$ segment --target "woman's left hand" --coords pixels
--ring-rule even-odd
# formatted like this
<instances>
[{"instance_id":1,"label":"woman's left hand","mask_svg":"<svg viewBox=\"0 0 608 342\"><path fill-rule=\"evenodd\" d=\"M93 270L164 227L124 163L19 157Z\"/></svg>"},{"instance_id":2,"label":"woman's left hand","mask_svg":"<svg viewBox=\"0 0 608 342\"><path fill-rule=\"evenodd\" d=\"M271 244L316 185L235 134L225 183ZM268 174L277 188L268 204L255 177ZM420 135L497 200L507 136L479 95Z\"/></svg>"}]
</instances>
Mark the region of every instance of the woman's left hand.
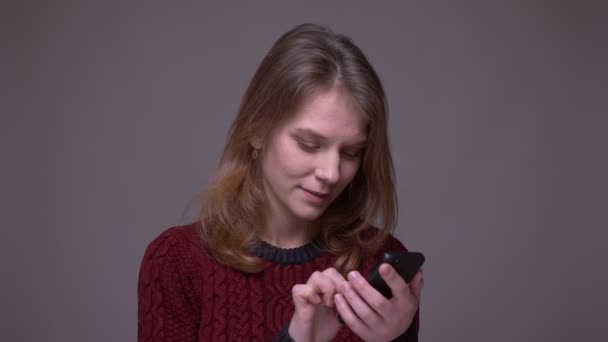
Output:
<instances>
[{"instance_id":1,"label":"woman's left hand","mask_svg":"<svg viewBox=\"0 0 608 342\"><path fill-rule=\"evenodd\" d=\"M342 283L338 289L339 293L334 296L336 307L343 320L353 332L366 341L391 341L405 332L411 324L419 307L421 291L423 286L423 276L422 271L418 271L409 284L387 263L380 266L380 274L390 288L393 295L391 299L386 298L372 287L358 272L354 271L349 273L347 282Z\"/></svg>"}]
</instances>

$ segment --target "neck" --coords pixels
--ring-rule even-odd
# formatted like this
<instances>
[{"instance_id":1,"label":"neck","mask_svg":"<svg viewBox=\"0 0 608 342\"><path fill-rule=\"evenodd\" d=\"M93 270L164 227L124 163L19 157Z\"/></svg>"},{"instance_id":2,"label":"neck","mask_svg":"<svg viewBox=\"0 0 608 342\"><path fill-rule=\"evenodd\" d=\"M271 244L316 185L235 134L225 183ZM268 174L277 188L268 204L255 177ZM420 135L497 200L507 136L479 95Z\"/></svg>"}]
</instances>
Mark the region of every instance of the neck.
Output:
<instances>
[{"instance_id":1,"label":"neck","mask_svg":"<svg viewBox=\"0 0 608 342\"><path fill-rule=\"evenodd\" d=\"M309 222L290 219L285 216L281 217L277 215L272 215L266 220L265 229L261 236L261 239L274 246L282 248L296 248L304 245L312 241L318 230L318 222Z\"/></svg>"}]
</instances>

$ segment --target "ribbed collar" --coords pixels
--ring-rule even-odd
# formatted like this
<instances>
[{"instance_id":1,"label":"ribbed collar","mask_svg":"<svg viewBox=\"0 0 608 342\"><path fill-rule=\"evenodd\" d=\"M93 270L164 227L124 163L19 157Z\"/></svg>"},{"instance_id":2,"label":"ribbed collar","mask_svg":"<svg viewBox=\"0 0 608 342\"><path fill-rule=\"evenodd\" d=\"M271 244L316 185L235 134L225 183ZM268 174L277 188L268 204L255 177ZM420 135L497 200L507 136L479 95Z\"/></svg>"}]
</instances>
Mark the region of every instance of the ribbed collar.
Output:
<instances>
[{"instance_id":1,"label":"ribbed collar","mask_svg":"<svg viewBox=\"0 0 608 342\"><path fill-rule=\"evenodd\" d=\"M315 242L311 242L305 245L295 248L280 248L272 245L264 241L260 240L255 247L254 254L258 257L271 262L281 264L300 264L308 262L323 254L324 252Z\"/></svg>"}]
</instances>

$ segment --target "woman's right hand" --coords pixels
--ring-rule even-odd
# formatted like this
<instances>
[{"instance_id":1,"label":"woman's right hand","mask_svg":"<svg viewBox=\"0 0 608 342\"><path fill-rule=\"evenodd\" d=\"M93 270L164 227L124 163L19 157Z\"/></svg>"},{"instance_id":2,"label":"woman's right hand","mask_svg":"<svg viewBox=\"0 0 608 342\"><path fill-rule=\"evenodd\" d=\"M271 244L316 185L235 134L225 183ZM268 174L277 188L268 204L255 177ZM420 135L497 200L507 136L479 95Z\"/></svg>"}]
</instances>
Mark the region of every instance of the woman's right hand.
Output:
<instances>
[{"instance_id":1,"label":"woman's right hand","mask_svg":"<svg viewBox=\"0 0 608 342\"><path fill-rule=\"evenodd\" d=\"M333 296L337 293L337 289L342 283L346 281L344 277L333 268L329 268L321 272L317 271L313 273L305 284L297 284L292 289L292 296L294 303L295 311L289 326L289 334L295 342L324 341L331 341L335 336L341 327L337 318L337 314L335 309Z\"/></svg>"}]
</instances>

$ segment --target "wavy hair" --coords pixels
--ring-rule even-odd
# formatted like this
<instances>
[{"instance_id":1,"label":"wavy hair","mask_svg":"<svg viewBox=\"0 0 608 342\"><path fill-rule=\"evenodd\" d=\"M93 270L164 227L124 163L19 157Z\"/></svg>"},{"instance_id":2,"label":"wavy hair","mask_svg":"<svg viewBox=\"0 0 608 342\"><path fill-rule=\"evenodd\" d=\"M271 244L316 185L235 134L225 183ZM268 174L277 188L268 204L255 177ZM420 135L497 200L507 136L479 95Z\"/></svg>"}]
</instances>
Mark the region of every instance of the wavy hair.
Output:
<instances>
[{"instance_id":1,"label":"wavy hair","mask_svg":"<svg viewBox=\"0 0 608 342\"><path fill-rule=\"evenodd\" d=\"M215 178L202 195L200 235L210 254L220 262L246 272L256 272L263 269L264 261L252 255L251 251L258 240L257 236L263 227L266 202L262 184L260 158L253 158L252 140L257 139L266 142L274 128L294 115L299 105L316 92L336 88L349 96L364 116L367 129L367 141L357 173L352 181L319 218L322 228L314 240L336 257L335 267L343 274L359 267L366 256L376 251L394 229L397 213L394 170L388 138L387 123L388 108L385 93L378 76L361 50L347 37L320 25L302 24L282 35L263 59L243 96L237 116L231 126ZM378 229L371 229L372 225L377 225Z\"/></svg>"}]
</instances>

